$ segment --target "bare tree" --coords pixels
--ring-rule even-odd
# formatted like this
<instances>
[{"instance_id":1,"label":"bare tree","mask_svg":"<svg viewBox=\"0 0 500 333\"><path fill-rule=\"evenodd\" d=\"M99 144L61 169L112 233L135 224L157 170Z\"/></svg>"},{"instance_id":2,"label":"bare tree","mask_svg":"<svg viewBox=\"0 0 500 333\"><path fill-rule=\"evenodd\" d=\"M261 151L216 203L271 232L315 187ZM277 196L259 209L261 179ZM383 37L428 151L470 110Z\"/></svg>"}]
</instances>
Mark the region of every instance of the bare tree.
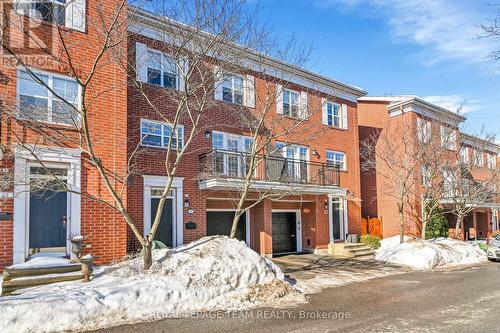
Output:
<instances>
[{"instance_id":1,"label":"bare tree","mask_svg":"<svg viewBox=\"0 0 500 333\"><path fill-rule=\"evenodd\" d=\"M482 24L481 27L483 33L478 38L488 38L493 40L493 42L499 43L500 39L500 8L498 4L492 6L494 13L494 17L486 24ZM490 54L491 58L495 61L500 60L500 44L499 47Z\"/></svg>"},{"instance_id":2,"label":"bare tree","mask_svg":"<svg viewBox=\"0 0 500 333\"><path fill-rule=\"evenodd\" d=\"M491 162L491 158L496 159L496 153L491 151L488 147L494 146L495 137L487 134L484 139L480 139L478 136L470 138L474 141L471 147L463 148L462 155L459 162L452 165L447 166L448 179L445 179L444 185L445 201L451 204L451 211L456 217L455 238L459 238L459 230L463 227L464 219L472 212L476 209L486 204L495 202L497 187L500 179L498 169L495 162Z\"/></svg>"},{"instance_id":3,"label":"bare tree","mask_svg":"<svg viewBox=\"0 0 500 333\"><path fill-rule=\"evenodd\" d=\"M23 79L37 83L52 94L61 106L58 123L65 123L64 127L54 126L40 118L37 107L10 107L8 102L3 103L7 123L15 123L22 117L22 126L14 126L10 129L13 143L22 146L34 160L38 160L52 181L58 184L57 191L74 191L119 213L142 246L145 270L152 266L151 247L158 228L163 208L174 178L184 157L202 127L204 113L214 106L213 96L217 81L214 75L214 68L221 63L228 68L239 68L247 62L250 49L262 50L269 45L267 31L258 24L255 13L244 0L159 1L135 4L152 10L156 16L135 7L129 7L126 0L120 0L111 12L98 5L97 17L87 17L87 24L99 35L92 49L98 50L92 59L78 57L74 51L78 44L75 32L69 31L56 22L54 29L57 47L50 49L41 48L45 56L53 61L63 73L75 79L79 87L81 104L75 103L75 96L65 96L51 86L2 38L2 46L22 68ZM146 106L172 129L166 144L166 156L163 161L167 182L163 189L150 233L144 237L126 207L126 191L129 178L138 172L137 157L145 153L141 143L151 137L152 133L146 133L135 146L131 147L124 171L118 171L103 162L105 152L97 148L100 138L96 133L92 115L99 111L94 107L95 101L124 89L134 89L142 98ZM37 150L39 146L50 147L74 147L81 150L84 162L97 173L106 193L92 193L81 191L69 186L42 161L37 158ZM140 73L141 63L160 61L156 65L165 66L164 59L157 60L148 53L131 50L135 57L126 54L129 30L141 35L143 23L154 27L156 43L154 47L171 55L172 60L167 62L178 75L175 82L169 82L171 89L164 89L153 97L148 93L148 82L155 79L150 73ZM96 85L97 77L111 67L126 72L129 82L119 82L101 89ZM19 16L16 21L10 22L24 38L33 39L32 35L23 28L23 17ZM178 128L181 123L187 126L183 138L179 133ZM33 133L33 139L28 142L25 135L26 129ZM90 69L82 70L82 62L91 63ZM47 184L38 184L41 190L48 188ZM169 111L165 112L164 104L169 104Z\"/></svg>"}]
</instances>

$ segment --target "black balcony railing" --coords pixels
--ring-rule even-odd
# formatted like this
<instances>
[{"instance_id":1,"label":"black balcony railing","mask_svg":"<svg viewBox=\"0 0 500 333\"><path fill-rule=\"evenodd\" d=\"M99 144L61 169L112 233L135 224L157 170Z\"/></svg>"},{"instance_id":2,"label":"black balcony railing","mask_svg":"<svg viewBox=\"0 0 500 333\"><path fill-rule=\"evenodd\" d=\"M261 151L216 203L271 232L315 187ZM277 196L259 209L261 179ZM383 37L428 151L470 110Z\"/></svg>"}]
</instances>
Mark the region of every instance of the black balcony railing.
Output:
<instances>
[{"instance_id":1,"label":"black balcony railing","mask_svg":"<svg viewBox=\"0 0 500 333\"><path fill-rule=\"evenodd\" d=\"M331 165L323 163L297 160L276 156L255 156L255 166L253 174L252 180L297 184L327 186L340 186L340 170L338 165ZM199 156L200 168L200 177L202 180L222 178L223 179L245 179L250 169L251 155L242 152L238 152L221 150L213 150Z\"/></svg>"}]
</instances>

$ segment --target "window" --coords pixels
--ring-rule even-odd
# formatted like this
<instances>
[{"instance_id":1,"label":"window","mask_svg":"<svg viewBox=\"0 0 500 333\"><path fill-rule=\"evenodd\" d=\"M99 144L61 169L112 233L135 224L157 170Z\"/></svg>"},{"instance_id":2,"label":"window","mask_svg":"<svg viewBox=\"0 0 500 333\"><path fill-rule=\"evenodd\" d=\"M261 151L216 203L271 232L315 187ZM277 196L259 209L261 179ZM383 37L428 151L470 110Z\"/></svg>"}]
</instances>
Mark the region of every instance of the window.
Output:
<instances>
[{"instance_id":1,"label":"window","mask_svg":"<svg viewBox=\"0 0 500 333\"><path fill-rule=\"evenodd\" d=\"M327 103L327 120L328 126L331 126L339 128L341 127L341 124L340 105L336 103L329 103L331 102Z\"/></svg>"},{"instance_id":2,"label":"window","mask_svg":"<svg viewBox=\"0 0 500 333\"><path fill-rule=\"evenodd\" d=\"M216 151L213 158L214 167L214 171L224 176L237 177L237 178L245 176L249 171L250 159L249 161L250 155L244 153L250 152L253 141L252 138L245 136L214 131L212 134L212 146Z\"/></svg>"},{"instance_id":3,"label":"window","mask_svg":"<svg viewBox=\"0 0 500 333\"><path fill-rule=\"evenodd\" d=\"M222 132L212 131L212 146L214 149L231 151L238 152L246 152L250 151L253 141L251 137L241 135L233 134Z\"/></svg>"},{"instance_id":4,"label":"window","mask_svg":"<svg viewBox=\"0 0 500 333\"><path fill-rule=\"evenodd\" d=\"M421 169L421 178L422 186L426 187L430 187L431 185L431 177L430 170L428 166L429 165L423 165Z\"/></svg>"},{"instance_id":5,"label":"window","mask_svg":"<svg viewBox=\"0 0 500 333\"><path fill-rule=\"evenodd\" d=\"M86 13L85 6L86 0L34 0L28 1L16 1L15 8L17 13L48 22L74 29L81 31L85 31L85 21Z\"/></svg>"},{"instance_id":6,"label":"window","mask_svg":"<svg viewBox=\"0 0 500 333\"><path fill-rule=\"evenodd\" d=\"M222 99L227 102L243 105L244 97L244 79L239 76L232 75L227 77L224 81L222 85Z\"/></svg>"},{"instance_id":7,"label":"window","mask_svg":"<svg viewBox=\"0 0 500 333\"><path fill-rule=\"evenodd\" d=\"M456 131L452 128L445 126L442 125L440 128L441 140L441 146L449 150L455 150L456 148L456 142L457 140Z\"/></svg>"},{"instance_id":8,"label":"window","mask_svg":"<svg viewBox=\"0 0 500 333\"><path fill-rule=\"evenodd\" d=\"M284 91L283 89L283 114L286 115L293 117L299 117L300 98L300 94L297 92L285 89Z\"/></svg>"},{"instance_id":9,"label":"window","mask_svg":"<svg viewBox=\"0 0 500 333\"><path fill-rule=\"evenodd\" d=\"M460 161L465 164L469 163L469 148L467 147L462 147L460 150Z\"/></svg>"},{"instance_id":10,"label":"window","mask_svg":"<svg viewBox=\"0 0 500 333\"><path fill-rule=\"evenodd\" d=\"M483 152L476 149L474 149L474 165L478 167L484 167L484 156Z\"/></svg>"},{"instance_id":11,"label":"window","mask_svg":"<svg viewBox=\"0 0 500 333\"><path fill-rule=\"evenodd\" d=\"M148 83L162 86L168 88L177 88L177 65L175 59L172 58L158 51L148 50L147 53L148 57L147 66L147 73Z\"/></svg>"},{"instance_id":12,"label":"window","mask_svg":"<svg viewBox=\"0 0 500 333\"><path fill-rule=\"evenodd\" d=\"M487 155L487 164L489 169L496 170L496 155L489 153Z\"/></svg>"},{"instance_id":13,"label":"window","mask_svg":"<svg viewBox=\"0 0 500 333\"><path fill-rule=\"evenodd\" d=\"M164 148L168 146L170 140L172 149L181 149L183 146L184 129L182 125L177 125L175 134L172 133L172 126L168 124L156 121L141 119L141 136L142 142L140 143L144 146Z\"/></svg>"},{"instance_id":14,"label":"window","mask_svg":"<svg viewBox=\"0 0 500 333\"><path fill-rule=\"evenodd\" d=\"M423 143L429 143L429 142L431 138L431 130L432 132L431 122L427 120L418 117L417 122L417 126L418 140Z\"/></svg>"},{"instance_id":15,"label":"window","mask_svg":"<svg viewBox=\"0 0 500 333\"><path fill-rule=\"evenodd\" d=\"M33 74L45 84L38 83L26 70L18 70L17 75L18 80L17 85L18 105L20 110L20 117L26 119L62 124L76 124L79 120L79 116L78 112L80 105L80 90L76 80L68 77L38 71Z\"/></svg>"},{"instance_id":16,"label":"window","mask_svg":"<svg viewBox=\"0 0 500 333\"><path fill-rule=\"evenodd\" d=\"M346 157L345 153L327 150L326 153L326 162L328 166L332 166L337 165L339 166L340 170L346 170Z\"/></svg>"},{"instance_id":17,"label":"window","mask_svg":"<svg viewBox=\"0 0 500 333\"><path fill-rule=\"evenodd\" d=\"M454 196L454 176L452 171L450 170L444 170L443 173L443 194L444 196L449 198Z\"/></svg>"}]
</instances>

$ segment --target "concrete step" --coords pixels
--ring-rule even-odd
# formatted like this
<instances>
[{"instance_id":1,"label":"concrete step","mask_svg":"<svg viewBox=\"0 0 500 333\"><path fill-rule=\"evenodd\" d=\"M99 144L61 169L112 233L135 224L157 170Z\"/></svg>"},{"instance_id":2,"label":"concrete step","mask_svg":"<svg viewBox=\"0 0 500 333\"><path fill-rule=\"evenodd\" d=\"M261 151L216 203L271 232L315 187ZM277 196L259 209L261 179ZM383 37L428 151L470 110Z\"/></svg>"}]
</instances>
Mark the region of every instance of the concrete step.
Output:
<instances>
[{"instance_id":1,"label":"concrete step","mask_svg":"<svg viewBox=\"0 0 500 333\"><path fill-rule=\"evenodd\" d=\"M344 246L347 249L354 248L358 248L367 247L367 245L362 243L345 243Z\"/></svg>"},{"instance_id":2,"label":"concrete step","mask_svg":"<svg viewBox=\"0 0 500 333\"><path fill-rule=\"evenodd\" d=\"M38 286L60 282L79 280L85 278L80 272L70 272L66 273L58 273L42 275L30 276L18 277L8 280L2 282L2 296L10 294L20 289L28 288Z\"/></svg>"},{"instance_id":3,"label":"concrete step","mask_svg":"<svg viewBox=\"0 0 500 333\"><path fill-rule=\"evenodd\" d=\"M367 249L369 250L361 250L353 252L350 253L353 254L354 257L356 257L368 255L373 255L373 251L372 253L371 249Z\"/></svg>"}]
</instances>

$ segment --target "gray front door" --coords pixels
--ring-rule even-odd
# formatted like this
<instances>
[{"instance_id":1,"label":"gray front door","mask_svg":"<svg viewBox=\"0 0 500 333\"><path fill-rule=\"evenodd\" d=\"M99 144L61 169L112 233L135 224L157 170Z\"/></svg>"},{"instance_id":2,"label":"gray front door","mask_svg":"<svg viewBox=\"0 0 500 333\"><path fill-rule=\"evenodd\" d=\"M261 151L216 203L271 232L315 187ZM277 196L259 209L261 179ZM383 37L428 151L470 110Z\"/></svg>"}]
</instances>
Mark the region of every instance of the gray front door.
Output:
<instances>
[{"instance_id":1,"label":"gray front door","mask_svg":"<svg viewBox=\"0 0 500 333\"><path fill-rule=\"evenodd\" d=\"M272 213L272 237L273 253L278 254L278 253L295 252L297 251L296 226L296 213L281 212L279 213Z\"/></svg>"},{"instance_id":2,"label":"gray front door","mask_svg":"<svg viewBox=\"0 0 500 333\"><path fill-rule=\"evenodd\" d=\"M65 247L67 235L67 192L55 192L51 190L46 190L30 193L29 222L29 248L42 248Z\"/></svg>"},{"instance_id":3,"label":"gray front door","mask_svg":"<svg viewBox=\"0 0 500 333\"><path fill-rule=\"evenodd\" d=\"M340 202L334 202L336 201L332 202L332 213L331 211L332 216L332 220L333 230L332 229L333 235L333 239L336 240L342 239L341 236L341 228L340 230L341 222L341 217Z\"/></svg>"},{"instance_id":4,"label":"gray front door","mask_svg":"<svg viewBox=\"0 0 500 333\"><path fill-rule=\"evenodd\" d=\"M165 244L166 246L171 247L173 246L173 234L172 230L173 220L173 199L166 199L160 221L160 224L156 232L155 236L155 240L158 240ZM151 198L151 225L153 225L156 213L158 209L160 198Z\"/></svg>"},{"instance_id":5,"label":"gray front door","mask_svg":"<svg viewBox=\"0 0 500 333\"><path fill-rule=\"evenodd\" d=\"M235 214L234 211L207 211L207 236L216 235L225 235L229 237L232 226L233 219ZM246 214L241 215L238 223L236 235L236 239L244 241L246 240Z\"/></svg>"}]
</instances>

